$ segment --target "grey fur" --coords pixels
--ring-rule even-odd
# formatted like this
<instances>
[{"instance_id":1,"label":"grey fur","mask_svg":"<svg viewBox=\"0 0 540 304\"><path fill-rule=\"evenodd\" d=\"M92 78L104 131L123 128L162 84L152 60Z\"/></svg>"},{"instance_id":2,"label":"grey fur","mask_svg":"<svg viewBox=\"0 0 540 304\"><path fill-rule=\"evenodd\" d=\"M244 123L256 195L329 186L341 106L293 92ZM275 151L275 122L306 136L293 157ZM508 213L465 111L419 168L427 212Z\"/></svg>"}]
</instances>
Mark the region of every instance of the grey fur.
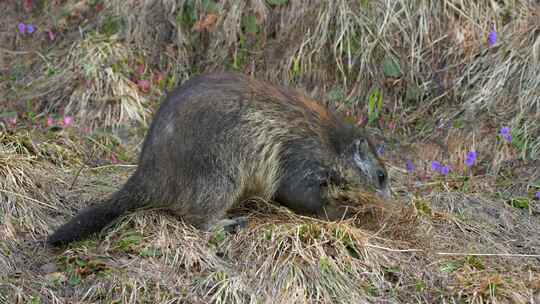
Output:
<instances>
[{"instance_id":1,"label":"grey fur","mask_svg":"<svg viewBox=\"0 0 540 304\"><path fill-rule=\"evenodd\" d=\"M168 209L199 229L209 229L226 217L226 213L234 204L251 197L273 200L300 213L323 214L326 204L323 193L326 186L331 184L346 183L388 194L389 188L386 170L363 131L338 119L336 115L309 98L296 92L251 79L241 74L227 73L215 73L196 77L186 82L167 97L156 114L145 140L137 169L121 189L104 202L87 208L49 237L48 243L61 244L85 237L101 229L123 213L143 207L160 207Z\"/></svg>"}]
</instances>

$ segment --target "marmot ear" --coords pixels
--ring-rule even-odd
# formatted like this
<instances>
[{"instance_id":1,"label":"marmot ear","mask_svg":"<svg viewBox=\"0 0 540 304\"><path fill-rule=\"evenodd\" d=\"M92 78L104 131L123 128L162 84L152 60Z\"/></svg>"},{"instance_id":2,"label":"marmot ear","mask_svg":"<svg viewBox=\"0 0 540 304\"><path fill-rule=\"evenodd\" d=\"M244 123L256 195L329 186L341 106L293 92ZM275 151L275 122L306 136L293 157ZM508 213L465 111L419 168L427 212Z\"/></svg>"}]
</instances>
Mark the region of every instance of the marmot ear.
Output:
<instances>
[{"instance_id":1,"label":"marmot ear","mask_svg":"<svg viewBox=\"0 0 540 304\"><path fill-rule=\"evenodd\" d=\"M354 144L354 154L361 158L362 160L366 159L370 152L370 148L368 140L365 138L358 138L360 139L355 139Z\"/></svg>"}]
</instances>

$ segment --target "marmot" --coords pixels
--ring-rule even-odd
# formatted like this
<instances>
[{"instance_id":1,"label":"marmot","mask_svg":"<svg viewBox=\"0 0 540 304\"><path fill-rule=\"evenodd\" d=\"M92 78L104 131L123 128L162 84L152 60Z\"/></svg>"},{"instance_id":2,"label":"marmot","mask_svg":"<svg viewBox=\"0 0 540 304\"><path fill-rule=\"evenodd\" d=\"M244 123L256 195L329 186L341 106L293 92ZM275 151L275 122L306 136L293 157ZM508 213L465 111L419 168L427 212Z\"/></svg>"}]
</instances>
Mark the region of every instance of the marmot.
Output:
<instances>
[{"instance_id":1,"label":"marmot","mask_svg":"<svg viewBox=\"0 0 540 304\"><path fill-rule=\"evenodd\" d=\"M298 213L321 215L328 214L324 191L330 184L351 183L365 189L370 189L386 197L390 196L389 183L386 169L363 130L338 118L337 114L298 92L259 81L238 73L214 73L193 77L171 92L158 109L143 144L138 167L122 188L104 202L85 208L48 238L49 243L55 245L80 239L99 231L125 212L145 207L165 208L182 217L184 221L200 229L207 230L223 222L231 225L234 221L224 219L226 213L235 203L254 197L274 201Z\"/></svg>"}]
</instances>

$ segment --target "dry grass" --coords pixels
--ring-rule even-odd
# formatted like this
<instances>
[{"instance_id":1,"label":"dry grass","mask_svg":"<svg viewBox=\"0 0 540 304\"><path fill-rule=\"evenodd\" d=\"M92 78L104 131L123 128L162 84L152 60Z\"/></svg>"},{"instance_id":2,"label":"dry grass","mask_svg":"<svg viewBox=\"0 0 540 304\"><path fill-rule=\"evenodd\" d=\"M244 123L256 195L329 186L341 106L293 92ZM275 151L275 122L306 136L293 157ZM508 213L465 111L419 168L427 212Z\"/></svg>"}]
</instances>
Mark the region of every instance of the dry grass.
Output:
<instances>
[{"instance_id":1,"label":"dry grass","mask_svg":"<svg viewBox=\"0 0 540 304\"><path fill-rule=\"evenodd\" d=\"M100 123L106 126L114 123L132 120L144 122L146 114L142 99L135 84L126 77L127 72L125 62L134 56L130 50L116 37L109 37L91 36L74 45L67 59L67 63L79 65L78 75L82 80L71 95L65 109L66 113L72 113L79 117L82 125L97 118L101 119ZM61 70L70 70L75 66L67 66ZM81 70L80 63L84 63Z\"/></svg>"},{"instance_id":2,"label":"dry grass","mask_svg":"<svg viewBox=\"0 0 540 304\"><path fill-rule=\"evenodd\" d=\"M118 37L112 36L108 37L97 34L89 34L88 36L76 41L67 49L54 54L56 63L49 63L45 74L32 80L18 97L22 99L37 100L46 100L42 108L61 110L64 114L73 116L80 126L91 129L98 127L116 126L120 123L125 123L133 121L145 124L148 110L136 84L129 79L132 68L127 64L134 59L134 53Z\"/></svg>"},{"instance_id":3,"label":"dry grass","mask_svg":"<svg viewBox=\"0 0 540 304\"><path fill-rule=\"evenodd\" d=\"M425 303L461 301L472 303L526 302L534 298L540 269L538 250L540 243L536 232L540 224L537 218L526 219L520 211L494 200L452 191L439 190L427 195L411 197L410 207L394 205L390 210L375 202L371 206L364 204L355 217L338 222L329 222L298 216L285 209L257 200L245 203L232 213L249 216L249 227L231 235L218 231L211 234L202 232L185 225L178 219L160 211L143 211L128 215L103 234L71 245L63 249L44 248L42 241L47 232L39 231L35 236L20 234L20 228L13 228L14 234L4 234L0 248L0 266L5 270L0 289L9 301L25 302L37 297L43 303L80 301L84 303L121 301L132 303L171 303L178 302L201 303L306 303L411 302ZM85 200L99 198L109 194L124 181L127 175L117 170L98 169L83 171L74 189L60 188L60 196L65 197L71 211ZM29 215L34 223L45 222L49 231L62 220L53 211ZM396 186L405 185L394 171ZM357 194L360 201L367 198L361 194ZM3 228L11 226L4 221ZM449 186L443 181L442 189ZM397 200L409 200L403 196Z\"/></svg>"},{"instance_id":4,"label":"dry grass","mask_svg":"<svg viewBox=\"0 0 540 304\"><path fill-rule=\"evenodd\" d=\"M65 16L61 19L66 38L52 54L34 56L33 62L42 66L45 72L36 79L22 78L27 92L16 96L32 99L46 99L48 108L63 108L77 115L84 124L114 125L125 120L144 121L148 113L148 101L155 100L155 95L139 94L132 76L137 64L145 65L145 78L165 74L166 88L202 71L230 69L238 70L280 83L294 83L319 97L360 115L366 112L368 96L376 89L383 91L386 112L390 112L389 118L416 136L434 135L432 129L464 121L466 132L477 132L476 118L482 114L483 125L495 131L504 125L512 126L521 156L537 160L540 152L539 129L536 122L540 116L538 72L540 40L537 34L540 6L534 1L432 1L414 2L398 0L362 1L288 1L286 5L269 5L264 1L151 0L131 1L109 1L80 38ZM77 8L76 16L93 13L93 5L86 1L66 1ZM498 43L492 47L487 46L487 33L493 29L497 31Z\"/></svg>"},{"instance_id":5,"label":"dry grass","mask_svg":"<svg viewBox=\"0 0 540 304\"><path fill-rule=\"evenodd\" d=\"M83 169L87 169L88 164L98 165L102 162L96 160L110 154L110 136L102 136L96 135L83 138L77 138L77 133L66 130L55 133L46 133L36 130L18 130L14 132L5 132L0 135L0 202L0 213L4 218L1 226L4 231L3 236L10 238L16 238L18 233L34 238L50 231L50 224L60 222L47 220L51 213L60 214L66 214L66 210L72 210L59 189L66 188L72 189L76 185L78 176ZM70 179L66 178L65 173L70 173ZM131 154L120 149L114 149L122 151L127 155Z\"/></svg>"},{"instance_id":6,"label":"dry grass","mask_svg":"<svg viewBox=\"0 0 540 304\"><path fill-rule=\"evenodd\" d=\"M0 214L2 214L2 239L15 239L18 233L28 234L34 238L48 231L49 223L46 219L46 214L63 210L65 206L60 206L53 186L56 181L47 177L47 171L54 168L39 162L36 156L20 151L25 148L19 145L15 141L7 144L5 136L1 136L0 147L0 199L2 203L0 207Z\"/></svg>"}]
</instances>

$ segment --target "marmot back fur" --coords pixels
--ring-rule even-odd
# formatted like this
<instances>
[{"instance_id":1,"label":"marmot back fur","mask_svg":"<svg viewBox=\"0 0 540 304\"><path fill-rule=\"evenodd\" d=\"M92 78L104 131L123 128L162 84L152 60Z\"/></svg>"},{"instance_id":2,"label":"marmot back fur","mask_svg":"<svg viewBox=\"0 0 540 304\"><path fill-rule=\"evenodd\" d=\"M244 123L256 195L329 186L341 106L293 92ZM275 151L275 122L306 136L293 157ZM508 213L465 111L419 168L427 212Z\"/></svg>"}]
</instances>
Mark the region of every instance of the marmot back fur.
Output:
<instances>
[{"instance_id":1,"label":"marmot back fur","mask_svg":"<svg viewBox=\"0 0 540 304\"><path fill-rule=\"evenodd\" d=\"M225 217L226 212L236 203L251 197L257 197L277 202L301 214L325 214L328 205L323 191L331 184L346 183L389 196L388 174L363 130L341 120L333 113L315 101L297 92L252 79L241 74L231 73L216 73L194 77L173 91L161 105L154 118L144 142L137 169L121 189L104 202L86 208L48 238L49 244L60 244L80 239L100 230L125 212L144 207L158 207L167 209L182 217L184 221L202 229L209 229Z\"/></svg>"}]
</instances>

